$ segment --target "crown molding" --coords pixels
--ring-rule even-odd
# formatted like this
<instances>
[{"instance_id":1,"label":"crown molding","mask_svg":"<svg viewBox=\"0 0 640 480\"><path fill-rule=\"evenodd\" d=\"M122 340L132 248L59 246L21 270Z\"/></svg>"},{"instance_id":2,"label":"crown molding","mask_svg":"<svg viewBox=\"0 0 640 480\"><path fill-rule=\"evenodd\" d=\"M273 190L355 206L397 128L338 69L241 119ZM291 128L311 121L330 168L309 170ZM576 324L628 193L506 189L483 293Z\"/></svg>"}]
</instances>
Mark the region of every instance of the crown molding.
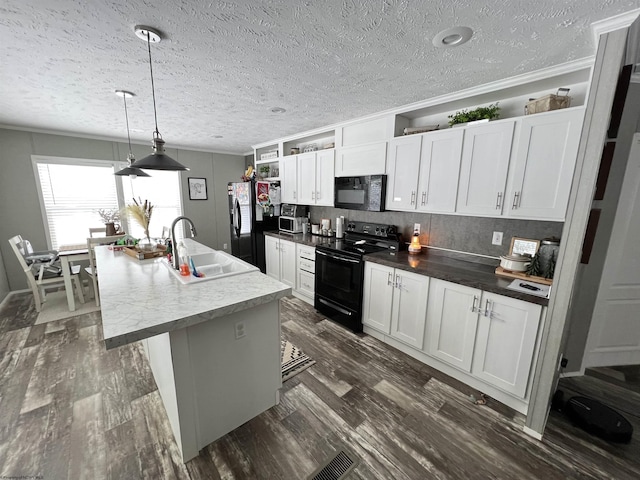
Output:
<instances>
[{"instance_id":1,"label":"crown molding","mask_svg":"<svg viewBox=\"0 0 640 480\"><path fill-rule=\"evenodd\" d=\"M451 93L412 103L364 116L315 129L306 131L251 146L255 149L262 148L279 143L319 134L349 125L376 119L389 115L396 115L472 97L510 88L530 84L553 77L560 76L576 72L590 70L596 57L590 56L584 58L503 79Z\"/></svg>"},{"instance_id":2,"label":"crown molding","mask_svg":"<svg viewBox=\"0 0 640 480\"><path fill-rule=\"evenodd\" d=\"M34 128L30 127L0 124L0 129L3 129L35 133L63 136L103 141L111 142L115 142L127 144L127 138L114 137L86 134L75 132L61 131L49 129ZM231 151L215 150L209 150L187 146L174 144L173 143L166 149L173 149L193 151L216 154L242 156L245 154ZM135 145L146 145L151 151L152 142L142 142L132 140L131 143Z\"/></svg>"},{"instance_id":3,"label":"crown molding","mask_svg":"<svg viewBox=\"0 0 640 480\"><path fill-rule=\"evenodd\" d=\"M594 41L594 45L597 45L600 35L624 28L628 28L640 15L640 9L635 9L609 18L594 22L591 25Z\"/></svg>"}]
</instances>

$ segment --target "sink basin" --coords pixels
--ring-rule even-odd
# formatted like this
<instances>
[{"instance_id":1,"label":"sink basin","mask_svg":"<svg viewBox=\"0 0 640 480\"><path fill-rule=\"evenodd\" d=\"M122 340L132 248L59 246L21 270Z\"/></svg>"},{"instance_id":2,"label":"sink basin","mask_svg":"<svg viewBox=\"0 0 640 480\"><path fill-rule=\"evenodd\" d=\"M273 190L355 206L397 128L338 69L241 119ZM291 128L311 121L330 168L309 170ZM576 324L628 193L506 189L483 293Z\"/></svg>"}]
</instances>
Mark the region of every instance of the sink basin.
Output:
<instances>
[{"instance_id":1,"label":"sink basin","mask_svg":"<svg viewBox=\"0 0 640 480\"><path fill-rule=\"evenodd\" d=\"M204 274L204 277L186 276L182 276L168 261L162 261L174 276L183 284L193 284L251 272L260 270L258 268L224 252L218 251L213 251L205 253L191 255L197 271Z\"/></svg>"}]
</instances>

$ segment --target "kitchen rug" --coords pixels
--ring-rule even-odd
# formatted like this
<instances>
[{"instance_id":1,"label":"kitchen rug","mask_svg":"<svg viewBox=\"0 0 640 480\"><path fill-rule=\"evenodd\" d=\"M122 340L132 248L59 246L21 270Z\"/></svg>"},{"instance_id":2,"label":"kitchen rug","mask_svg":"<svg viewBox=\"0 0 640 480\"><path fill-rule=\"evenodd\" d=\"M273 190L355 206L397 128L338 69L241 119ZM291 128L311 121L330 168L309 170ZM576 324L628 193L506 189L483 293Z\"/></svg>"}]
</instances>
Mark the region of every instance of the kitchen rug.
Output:
<instances>
[{"instance_id":1,"label":"kitchen rug","mask_svg":"<svg viewBox=\"0 0 640 480\"><path fill-rule=\"evenodd\" d=\"M79 303L76 299L76 311L69 311L66 295L66 291L63 290L46 294L45 301L42 305L42 310L39 314L35 323L37 325L81 315L93 312L99 311L100 307L96 306L95 301L88 299L85 304Z\"/></svg>"},{"instance_id":2,"label":"kitchen rug","mask_svg":"<svg viewBox=\"0 0 640 480\"><path fill-rule=\"evenodd\" d=\"M316 362L306 355L297 347L288 341L284 340L281 340L281 355L282 377L283 382L287 380L316 363Z\"/></svg>"}]
</instances>

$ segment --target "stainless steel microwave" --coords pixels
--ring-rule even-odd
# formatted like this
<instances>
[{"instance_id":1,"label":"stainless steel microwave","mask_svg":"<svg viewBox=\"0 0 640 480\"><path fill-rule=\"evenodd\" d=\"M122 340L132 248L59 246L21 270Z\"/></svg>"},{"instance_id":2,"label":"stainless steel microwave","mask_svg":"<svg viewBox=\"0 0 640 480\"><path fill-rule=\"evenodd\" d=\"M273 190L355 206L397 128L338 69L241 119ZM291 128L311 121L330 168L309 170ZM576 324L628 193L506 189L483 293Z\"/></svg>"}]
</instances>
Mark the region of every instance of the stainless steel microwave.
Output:
<instances>
[{"instance_id":1,"label":"stainless steel microwave","mask_svg":"<svg viewBox=\"0 0 640 480\"><path fill-rule=\"evenodd\" d=\"M305 230L307 219L306 217L297 217L279 216L279 230L283 232L290 233L303 233Z\"/></svg>"},{"instance_id":2,"label":"stainless steel microwave","mask_svg":"<svg viewBox=\"0 0 640 480\"><path fill-rule=\"evenodd\" d=\"M385 207L386 187L386 175L373 175L369 176L345 177L339 177L335 178L335 193L334 204L336 208L341 208L355 210L380 211L384 211Z\"/></svg>"}]
</instances>

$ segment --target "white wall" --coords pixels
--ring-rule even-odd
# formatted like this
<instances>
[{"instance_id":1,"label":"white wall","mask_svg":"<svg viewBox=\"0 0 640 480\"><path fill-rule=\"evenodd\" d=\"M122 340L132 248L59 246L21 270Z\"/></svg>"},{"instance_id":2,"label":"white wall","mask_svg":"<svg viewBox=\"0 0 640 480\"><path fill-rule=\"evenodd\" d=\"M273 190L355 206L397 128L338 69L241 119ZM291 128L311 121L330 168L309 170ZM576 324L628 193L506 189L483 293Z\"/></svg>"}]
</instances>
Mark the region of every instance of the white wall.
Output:
<instances>
[{"instance_id":1,"label":"white wall","mask_svg":"<svg viewBox=\"0 0 640 480\"><path fill-rule=\"evenodd\" d=\"M129 147L124 143L6 129L0 129L0 168L3 173L0 177L0 252L3 256L10 290L27 288L26 280L10 247L7 240L18 233L29 239L36 250L47 249L45 232L30 155L42 155L103 160L125 160ZM181 172L183 207L185 215L190 217L197 226L199 242L218 250L230 240L229 234L226 183L239 179L245 168L245 157L241 156L167 148L167 154L190 168L189 172ZM189 200L187 182L188 177L207 178L208 200ZM133 151L137 158L142 158L152 152L150 145L133 145ZM0 279L0 296L2 291Z\"/></svg>"},{"instance_id":2,"label":"white wall","mask_svg":"<svg viewBox=\"0 0 640 480\"><path fill-rule=\"evenodd\" d=\"M0 304L4 300L9 293L10 290L8 280L6 274L5 266L3 260L1 252L0 254Z\"/></svg>"}]
</instances>

